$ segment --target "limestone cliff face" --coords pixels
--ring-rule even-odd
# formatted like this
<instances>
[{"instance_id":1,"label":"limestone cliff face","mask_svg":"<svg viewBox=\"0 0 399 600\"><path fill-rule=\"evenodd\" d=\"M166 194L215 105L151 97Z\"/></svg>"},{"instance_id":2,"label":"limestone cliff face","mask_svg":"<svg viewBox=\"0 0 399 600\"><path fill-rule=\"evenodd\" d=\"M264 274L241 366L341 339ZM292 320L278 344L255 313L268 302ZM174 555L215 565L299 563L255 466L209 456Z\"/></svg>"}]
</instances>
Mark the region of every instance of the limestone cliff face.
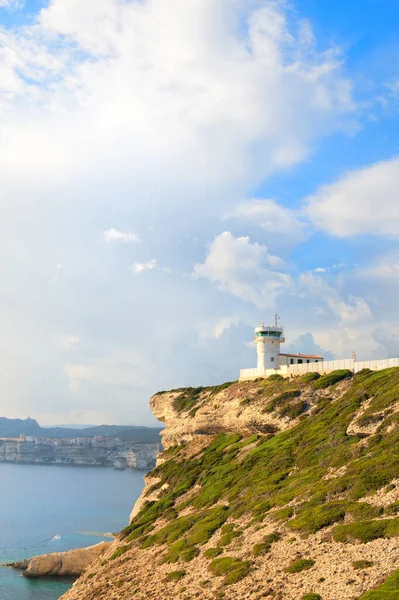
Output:
<instances>
[{"instance_id":1,"label":"limestone cliff face","mask_svg":"<svg viewBox=\"0 0 399 600\"><path fill-rule=\"evenodd\" d=\"M47 576L78 576L82 574L89 565L103 554L111 544L111 542L101 542L99 544L86 548L38 556L27 560L15 563L12 566L17 569L23 570L23 576L30 578L35 578Z\"/></svg>"},{"instance_id":2,"label":"limestone cliff face","mask_svg":"<svg viewBox=\"0 0 399 600\"><path fill-rule=\"evenodd\" d=\"M254 381L194 390L179 390L157 394L151 400L151 410L166 425L163 435L164 452L159 455L156 468L146 476L146 486L131 515L130 525L62 598L66 600L164 600L215 599L236 600L270 598L289 600L348 600L360 597L399 567L399 518L395 517L399 503L399 465L394 457L395 447L399 451L399 371L378 379L366 372L351 379L344 373L317 382L306 376L297 380ZM368 423L378 422L379 428L368 428Z\"/></svg>"}]
</instances>

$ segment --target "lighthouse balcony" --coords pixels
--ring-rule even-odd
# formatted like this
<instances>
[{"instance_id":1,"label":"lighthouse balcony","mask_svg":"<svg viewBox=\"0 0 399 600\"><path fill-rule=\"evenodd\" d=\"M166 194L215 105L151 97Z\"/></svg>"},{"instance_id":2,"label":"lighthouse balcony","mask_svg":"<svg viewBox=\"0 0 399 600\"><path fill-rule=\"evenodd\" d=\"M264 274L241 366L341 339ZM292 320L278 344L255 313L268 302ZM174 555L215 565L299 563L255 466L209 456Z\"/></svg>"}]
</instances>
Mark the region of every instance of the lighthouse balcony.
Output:
<instances>
[{"instance_id":1,"label":"lighthouse balcony","mask_svg":"<svg viewBox=\"0 0 399 600\"><path fill-rule=\"evenodd\" d=\"M278 332L257 332L254 339L255 342L266 341L277 341L281 343L285 343L285 338Z\"/></svg>"}]
</instances>

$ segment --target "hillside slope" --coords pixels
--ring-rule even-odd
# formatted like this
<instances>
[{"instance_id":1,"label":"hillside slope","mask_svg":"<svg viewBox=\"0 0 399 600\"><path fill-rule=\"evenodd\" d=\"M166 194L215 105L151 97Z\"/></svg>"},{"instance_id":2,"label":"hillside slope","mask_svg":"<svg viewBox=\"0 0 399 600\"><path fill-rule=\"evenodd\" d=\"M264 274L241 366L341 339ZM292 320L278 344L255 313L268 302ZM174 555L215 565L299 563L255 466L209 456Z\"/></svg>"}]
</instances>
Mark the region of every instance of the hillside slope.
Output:
<instances>
[{"instance_id":1,"label":"hillside slope","mask_svg":"<svg viewBox=\"0 0 399 600\"><path fill-rule=\"evenodd\" d=\"M363 371L352 377L350 372L336 372L318 379L313 373L293 380L283 380L277 376L261 381L226 384L218 387L176 390L157 394L151 400L151 409L166 425L163 435L165 450L159 457L157 466L147 477L147 485L131 516L132 521L103 557L92 565L63 598L67 600L131 599L244 599L277 598L289 600L340 600L360 598L370 600L399 598L399 512L399 368L379 372Z\"/></svg>"}]
</instances>

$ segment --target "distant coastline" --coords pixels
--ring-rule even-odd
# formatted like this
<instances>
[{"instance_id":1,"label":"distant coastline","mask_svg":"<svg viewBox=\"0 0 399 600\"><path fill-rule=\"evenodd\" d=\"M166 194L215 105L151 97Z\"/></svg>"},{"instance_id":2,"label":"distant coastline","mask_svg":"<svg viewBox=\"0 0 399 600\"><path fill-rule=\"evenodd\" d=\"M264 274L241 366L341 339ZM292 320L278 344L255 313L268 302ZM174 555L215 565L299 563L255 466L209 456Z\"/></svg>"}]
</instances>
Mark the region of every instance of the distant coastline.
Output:
<instances>
[{"instance_id":1,"label":"distant coastline","mask_svg":"<svg viewBox=\"0 0 399 600\"><path fill-rule=\"evenodd\" d=\"M138 443L117 438L106 438L98 436L91 438L71 438L63 439L21 435L20 438L0 438L0 463L14 463L36 465L95 467L112 467L118 469L129 469L148 470L154 467L156 457L160 450L160 443Z\"/></svg>"}]
</instances>

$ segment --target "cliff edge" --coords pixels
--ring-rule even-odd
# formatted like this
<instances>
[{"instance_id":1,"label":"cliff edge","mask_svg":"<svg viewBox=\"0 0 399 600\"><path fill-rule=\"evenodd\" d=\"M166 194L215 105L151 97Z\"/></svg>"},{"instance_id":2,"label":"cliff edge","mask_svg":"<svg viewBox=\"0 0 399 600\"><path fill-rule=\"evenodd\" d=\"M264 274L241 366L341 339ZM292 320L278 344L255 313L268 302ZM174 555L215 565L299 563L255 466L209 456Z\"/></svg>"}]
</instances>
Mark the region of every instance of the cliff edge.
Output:
<instances>
[{"instance_id":1,"label":"cliff edge","mask_svg":"<svg viewBox=\"0 0 399 600\"><path fill-rule=\"evenodd\" d=\"M145 488L132 513L130 523L99 559L93 562L62 600L141 599L168 600L172 597L180 600L224 598L230 600L273 598L288 600L368 600L399 597L399 368L376 372L365 370L353 376L350 371L338 371L322 377L311 373L299 378L285 380L278 376L253 382L229 383L214 387L181 389L157 394L151 399L152 412L166 424L163 433L164 452L159 455L156 468L147 475Z\"/></svg>"}]
</instances>

